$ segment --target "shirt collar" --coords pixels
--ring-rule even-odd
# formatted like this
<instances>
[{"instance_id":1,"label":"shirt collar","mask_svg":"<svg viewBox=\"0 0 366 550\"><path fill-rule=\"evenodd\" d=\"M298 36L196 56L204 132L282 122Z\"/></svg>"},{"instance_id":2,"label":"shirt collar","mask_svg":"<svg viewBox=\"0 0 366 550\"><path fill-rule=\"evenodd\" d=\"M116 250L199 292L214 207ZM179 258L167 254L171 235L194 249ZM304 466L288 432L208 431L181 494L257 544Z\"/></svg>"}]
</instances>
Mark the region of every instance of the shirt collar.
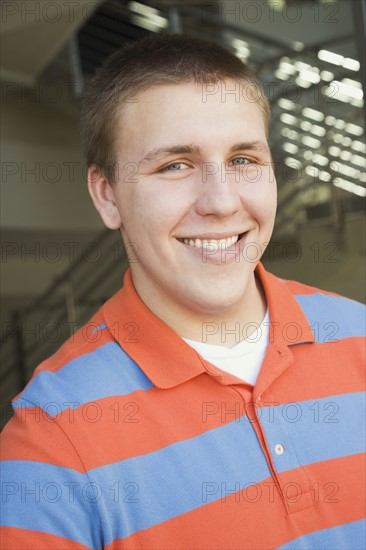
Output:
<instances>
[{"instance_id":1,"label":"shirt collar","mask_svg":"<svg viewBox=\"0 0 366 550\"><path fill-rule=\"evenodd\" d=\"M103 305L103 312L107 326L114 337L124 350L138 365L155 386L162 388L170 388L201 374L206 371L203 361L197 352L192 348L176 333L160 319L146 306L137 293L133 284L130 268L125 274L123 288Z\"/></svg>"},{"instance_id":2,"label":"shirt collar","mask_svg":"<svg viewBox=\"0 0 366 550\"><path fill-rule=\"evenodd\" d=\"M263 265L259 263L256 268L256 272L262 283L265 293L269 309L270 319L270 329L275 340L287 346L305 343L314 343L314 335L304 312L287 285L285 281L266 271Z\"/></svg>"},{"instance_id":3,"label":"shirt collar","mask_svg":"<svg viewBox=\"0 0 366 550\"><path fill-rule=\"evenodd\" d=\"M133 285L130 268L125 274L123 288L119 291L103 305L102 309L106 324L114 338L124 350L140 367L155 386L163 389L170 388L187 381L207 371L205 363L197 352L148 308L140 298ZM315 341L314 337L304 313L285 284L264 269L263 265L259 262L256 272L262 283L268 304L271 324L270 328L273 332L274 341L283 346ZM297 329L297 338L294 342L294 329Z\"/></svg>"}]
</instances>

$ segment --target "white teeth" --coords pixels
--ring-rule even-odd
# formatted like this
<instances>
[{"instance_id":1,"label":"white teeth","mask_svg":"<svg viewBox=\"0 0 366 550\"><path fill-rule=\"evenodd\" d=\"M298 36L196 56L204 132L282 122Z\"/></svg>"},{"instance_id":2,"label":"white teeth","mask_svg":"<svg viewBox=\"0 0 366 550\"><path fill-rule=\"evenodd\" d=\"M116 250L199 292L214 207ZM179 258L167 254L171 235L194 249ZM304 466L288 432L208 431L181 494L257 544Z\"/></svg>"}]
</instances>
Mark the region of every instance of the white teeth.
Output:
<instances>
[{"instance_id":1,"label":"white teeth","mask_svg":"<svg viewBox=\"0 0 366 550\"><path fill-rule=\"evenodd\" d=\"M186 239L188 238L181 239L184 244L199 248L206 248L210 247L211 250L220 249L226 249L234 244L238 241L239 235L235 235L226 239L214 240L202 240L197 238L193 240L194 239Z\"/></svg>"}]
</instances>

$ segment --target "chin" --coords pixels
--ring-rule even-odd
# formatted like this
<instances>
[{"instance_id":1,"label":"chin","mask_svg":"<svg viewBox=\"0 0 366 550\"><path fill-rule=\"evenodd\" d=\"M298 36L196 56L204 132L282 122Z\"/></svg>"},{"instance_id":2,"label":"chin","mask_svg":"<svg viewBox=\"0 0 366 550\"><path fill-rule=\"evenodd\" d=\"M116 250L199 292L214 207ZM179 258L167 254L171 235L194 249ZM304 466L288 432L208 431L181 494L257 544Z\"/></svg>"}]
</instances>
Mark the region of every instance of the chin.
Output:
<instances>
[{"instance_id":1,"label":"chin","mask_svg":"<svg viewBox=\"0 0 366 550\"><path fill-rule=\"evenodd\" d=\"M187 293L185 295L185 300L189 308L205 315L218 315L227 312L236 307L242 302L245 291L245 288L240 289L236 288L230 289L229 288L223 289L218 288L214 290L206 287L205 292Z\"/></svg>"}]
</instances>

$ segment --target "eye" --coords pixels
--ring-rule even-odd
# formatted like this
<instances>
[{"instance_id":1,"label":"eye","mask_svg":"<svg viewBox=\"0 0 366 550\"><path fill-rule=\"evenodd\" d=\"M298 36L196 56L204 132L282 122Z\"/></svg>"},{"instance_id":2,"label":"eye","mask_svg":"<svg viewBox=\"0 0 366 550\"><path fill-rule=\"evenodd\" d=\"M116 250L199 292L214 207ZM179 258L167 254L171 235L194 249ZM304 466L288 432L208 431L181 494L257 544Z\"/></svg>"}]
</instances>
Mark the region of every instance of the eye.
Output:
<instances>
[{"instance_id":1,"label":"eye","mask_svg":"<svg viewBox=\"0 0 366 550\"><path fill-rule=\"evenodd\" d=\"M248 157L237 157L229 161L235 166L236 166L244 165L249 164L254 162L252 160L247 158Z\"/></svg>"},{"instance_id":2,"label":"eye","mask_svg":"<svg viewBox=\"0 0 366 550\"><path fill-rule=\"evenodd\" d=\"M180 171L186 168L190 168L189 167L186 163L180 162L174 162L158 170L158 172L176 171Z\"/></svg>"}]
</instances>

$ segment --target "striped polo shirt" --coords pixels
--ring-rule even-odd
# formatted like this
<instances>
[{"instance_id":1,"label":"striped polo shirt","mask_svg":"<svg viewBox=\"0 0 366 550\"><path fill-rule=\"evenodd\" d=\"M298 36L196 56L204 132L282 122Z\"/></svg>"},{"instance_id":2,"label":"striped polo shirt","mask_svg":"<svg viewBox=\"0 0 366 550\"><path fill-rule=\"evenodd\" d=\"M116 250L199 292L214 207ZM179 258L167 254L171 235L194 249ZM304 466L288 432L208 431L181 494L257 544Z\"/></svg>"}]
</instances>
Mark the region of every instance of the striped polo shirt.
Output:
<instances>
[{"instance_id":1,"label":"striped polo shirt","mask_svg":"<svg viewBox=\"0 0 366 550\"><path fill-rule=\"evenodd\" d=\"M255 388L209 363L145 306L134 289L130 271L125 276L124 286L81 329L37 369L27 387L13 401L15 414L2 432L2 546L3 550L168 549L355 549L365 548L365 462L364 335L365 309L360 303L292 281L280 280L258 264L257 271L265 291L271 321L269 342Z\"/></svg>"}]
</instances>

